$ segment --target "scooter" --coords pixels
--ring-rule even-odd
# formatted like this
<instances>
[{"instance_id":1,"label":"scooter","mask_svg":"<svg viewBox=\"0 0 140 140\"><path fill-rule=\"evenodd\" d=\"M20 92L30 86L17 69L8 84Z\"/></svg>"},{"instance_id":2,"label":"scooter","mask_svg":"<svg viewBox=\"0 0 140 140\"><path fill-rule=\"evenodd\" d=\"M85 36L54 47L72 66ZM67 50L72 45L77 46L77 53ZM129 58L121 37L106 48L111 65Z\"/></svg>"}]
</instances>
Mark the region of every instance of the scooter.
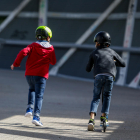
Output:
<instances>
[{"instance_id":1,"label":"scooter","mask_svg":"<svg viewBox=\"0 0 140 140\"><path fill-rule=\"evenodd\" d=\"M99 125L102 126L102 132L106 132L107 126L105 118L103 121L103 125ZM104 89L103 87L101 91L102 97L102 106L103 104L103 95Z\"/></svg>"}]
</instances>

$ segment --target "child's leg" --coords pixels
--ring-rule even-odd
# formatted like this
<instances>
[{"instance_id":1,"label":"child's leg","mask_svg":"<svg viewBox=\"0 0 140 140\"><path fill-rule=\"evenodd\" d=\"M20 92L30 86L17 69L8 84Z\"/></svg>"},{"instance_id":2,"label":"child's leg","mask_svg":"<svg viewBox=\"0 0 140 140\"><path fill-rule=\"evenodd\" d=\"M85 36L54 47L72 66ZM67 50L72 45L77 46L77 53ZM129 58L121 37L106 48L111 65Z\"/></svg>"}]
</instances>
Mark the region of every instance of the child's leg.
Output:
<instances>
[{"instance_id":1,"label":"child's leg","mask_svg":"<svg viewBox=\"0 0 140 140\"><path fill-rule=\"evenodd\" d=\"M46 78L37 76L33 76L35 77L36 84L35 85L35 105L34 112L34 116L38 116L39 118L41 110L43 101L43 97L46 84Z\"/></svg>"},{"instance_id":2,"label":"child's leg","mask_svg":"<svg viewBox=\"0 0 140 140\"><path fill-rule=\"evenodd\" d=\"M95 115L95 113L91 112L90 115L90 119L94 119Z\"/></svg>"},{"instance_id":3,"label":"child's leg","mask_svg":"<svg viewBox=\"0 0 140 140\"><path fill-rule=\"evenodd\" d=\"M103 82L102 84L102 75L100 75L96 77L94 83L93 98L92 103L91 101L90 114L90 119L88 125L88 131L93 131L94 129L94 127L95 123L94 118L96 115L98 107L100 100L100 96Z\"/></svg>"},{"instance_id":4,"label":"child's leg","mask_svg":"<svg viewBox=\"0 0 140 140\"><path fill-rule=\"evenodd\" d=\"M28 108L32 108L33 110L34 106L35 94L35 90L33 89L29 89L28 98Z\"/></svg>"},{"instance_id":5,"label":"child's leg","mask_svg":"<svg viewBox=\"0 0 140 140\"><path fill-rule=\"evenodd\" d=\"M96 116L97 111L100 100L100 96L103 82L102 81L102 75L100 75L96 77L94 83L93 98L92 103L91 101L90 114L90 118L94 118L94 116Z\"/></svg>"},{"instance_id":6,"label":"child's leg","mask_svg":"<svg viewBox=\"0 0 140 140\"><path fill-rule=\"evenodd\" d=\"M111 76L106 76L106 81L105 82L103 96L103 102L102 109L101 113L102 111L102 116L104 116L108 114L109 114L110 105L111 99L111 93L113 86L113 77Z\"/></svg>"},{"instance_id":7,"label":"child's leg","mask_svg":"<svg viewBox=\"0 0 140 140\"><path fill-rule=\"evenodd\" d=\"M32 114L34 106L35 92L34 81L32 76L26 76L27 81L29 86L28 101L28 104L25 116L28 117L32 116Z\"/></svg>"},{"instance_id":8,"label":"child's leg","mask_svg":"<svg viewBox=\"0 0 140 140\"><path fill-rule=\"evenodd\" d=\"M28 100L28 108L31 107L29 108L34 108L34 104L35 94L35 88L34 83L33 76L26 76L26 79L28 83L29 87Z\"/></svg>"}]
</instances>

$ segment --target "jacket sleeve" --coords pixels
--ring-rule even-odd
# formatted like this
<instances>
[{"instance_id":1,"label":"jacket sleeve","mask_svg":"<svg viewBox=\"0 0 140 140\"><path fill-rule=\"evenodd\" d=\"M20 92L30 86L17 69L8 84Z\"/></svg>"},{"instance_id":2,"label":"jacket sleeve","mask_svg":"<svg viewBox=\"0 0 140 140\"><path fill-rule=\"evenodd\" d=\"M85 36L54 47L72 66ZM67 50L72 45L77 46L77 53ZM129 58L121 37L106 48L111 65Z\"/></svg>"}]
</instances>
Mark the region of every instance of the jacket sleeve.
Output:
<instances>
[{"instance_id":1,"label":"jacket sleeve","mask_svg":"<svg viewBox=\"0 0 140 140\"><path fill-rule=\"evenodd\" d=\"M115 64L117 67L125 67L126 65L123 59L114 51L115 56L114 54L114 60L116 61Z\"/></svg>"},{"instance_id":2,"label":"jacket sleeve","mask_svg":"<svg viewBox=\"0 0 140 140\"><path fill-rule=\"evenodd\" d=\"M32 48L29 44L28 46L20 51L17 56L13 64L15 66L13 67L17 67L21 65L20 64L23 58L29 54Z\"/></svg>"},{"instance_id":3,"label":"jacket sleeve","mask_svg":"<svg viewBox=\"0 0 140 140\"><path fill-rule=\"evenodd\" d=\"M86 71L89 72L90 72L93 67L94 61L93 56L93 52L92 52L89 57L89 59L86 67Z\"/></svg>"},{"instance_id":4,"label":"jacket sleeve","mask_svg":"<svg viewBox=\"0 0 140 140\"><path fill-rule=\"evenodd\" d=\"M52 50L50 58L50 63L51 65L55 65L56 63L56 58L55 51L52 45Z\"/></svg>"}]
</instances>

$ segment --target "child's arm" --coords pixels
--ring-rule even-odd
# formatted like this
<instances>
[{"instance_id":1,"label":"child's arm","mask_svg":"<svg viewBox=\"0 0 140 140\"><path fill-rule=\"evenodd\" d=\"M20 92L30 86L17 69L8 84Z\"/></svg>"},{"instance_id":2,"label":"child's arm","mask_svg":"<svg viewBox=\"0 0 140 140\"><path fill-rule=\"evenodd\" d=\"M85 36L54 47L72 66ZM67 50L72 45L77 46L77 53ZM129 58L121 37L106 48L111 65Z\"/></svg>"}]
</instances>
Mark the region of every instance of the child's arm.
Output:
<instances>
[{"instance_id":1,"label":"child's arm","mask_svg":"<svg viewBox=\"0 0 140 140\"><path fill-rule=\"evenodd\" d=\"M50 63L51 65L55 65L56 63L56 59L54 47L51 53L50 60L51 60Z\"/></svg>"},{"instance_id":2,"label":"child's arm","mask_svg":"<svg viewBox=\"0 0 140 140\"><path fill-rule=\"evenodd\" d=\"M11 66L12 71L14 68L15 67L20 67L20 64L23 58L29 54L31 50L31 46L29 44L28 46L20 51L17 56L13 64Z\"/></svg>"},{"instance_id":3,"label":"child's arm","mask_svg":"<svg viewBox=\"0 0 140 140\"><path fill-rule=\"evenodd\" d=\"M119 67L125 67L125 63L121 57L115 52L114 61L115 61L115 65Z\"/></svg>"},{"instance_id":4,"label":"child's arm","mask_svg":"<svg viewBox=\"0 0 140 140\"><path fill-rule=\"evenodd\" d=\"M88 63L86 67L86 71L89 72L90 72L93 66L94 62L93 58L93 54L92 53L89 57L89 59Z\"/></svg>"}]
</instances>

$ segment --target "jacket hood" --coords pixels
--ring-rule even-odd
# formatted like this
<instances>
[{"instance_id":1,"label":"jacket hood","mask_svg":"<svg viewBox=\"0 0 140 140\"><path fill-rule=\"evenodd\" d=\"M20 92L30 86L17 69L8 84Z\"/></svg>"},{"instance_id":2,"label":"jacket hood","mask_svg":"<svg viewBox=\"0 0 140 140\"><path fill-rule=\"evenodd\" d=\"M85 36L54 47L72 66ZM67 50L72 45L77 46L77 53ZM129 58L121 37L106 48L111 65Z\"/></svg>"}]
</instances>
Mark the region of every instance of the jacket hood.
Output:
<instances>
[{"instance_id":1,"label":"jacket hood","mask_svg":"<svg viewBox=\"0 0 140 140\"><path fill-rule=\"evenodd\" d=\"M35 45L34 49L35 49L37 54L40 55L48 55L49 51L52 51L52 46L49 42L45 41L37 41L36 43L35 41Z\"/></svg>"},{"instance_id":2,"label":"jacket hood","mask_svg":"<svg viewBox=\"0 0 140 140\"><path fill-rule=\"evenodd\" d=\"M45 48L48 48L52 46L48 41L44 41L43 40L35 42Z\"/></svg>"}]
</instances>

